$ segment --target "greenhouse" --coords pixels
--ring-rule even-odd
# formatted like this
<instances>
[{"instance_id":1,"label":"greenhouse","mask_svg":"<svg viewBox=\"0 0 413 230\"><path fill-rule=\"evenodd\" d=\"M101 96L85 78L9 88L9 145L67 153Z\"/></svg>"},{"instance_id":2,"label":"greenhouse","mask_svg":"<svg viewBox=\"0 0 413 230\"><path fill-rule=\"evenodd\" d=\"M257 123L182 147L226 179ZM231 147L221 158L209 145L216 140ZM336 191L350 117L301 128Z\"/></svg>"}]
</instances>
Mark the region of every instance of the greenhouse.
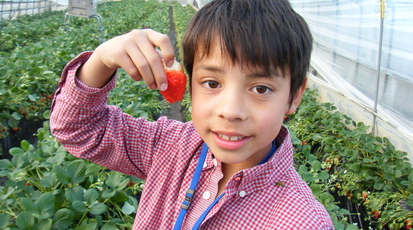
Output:
<instances>
[{"instance_id":1,"label":"greenhouse","mask_svg":"<svg viewBox=\"0 0 413 230\"><path fill-rule=\"evenodd\" d=\"M295 113L285 116L282 124L290 130L293 148L295 169L311 190L315 198L325 208L332 220L335 229L377 229L392 230L413 228L413 42L413 2L406 0L289 0L292 6L307 22L313 38L313 43L307 87L300 105ZM183 62L182 43L185 29L191 17L211 0L103 0L95 1L73 0L0 0L0 229L132 229L145 181L136 177L116 172L69 154L50 132L50 108L64 66L83 51L93 50L105 41L135 29L151 29L167 35L174 46L176 59ZM143 117L153 122L163 116L184 122L192 120L191 96L187 87L183 100L172 104L166 102L159 91L149 89L144 81L133 81L124 70L119 69L115 88L109 92L108 104L120 107L122 111L134 117ZM279 187L286 187L282 182L277 182Z\"/></svg>"}]
</instances>

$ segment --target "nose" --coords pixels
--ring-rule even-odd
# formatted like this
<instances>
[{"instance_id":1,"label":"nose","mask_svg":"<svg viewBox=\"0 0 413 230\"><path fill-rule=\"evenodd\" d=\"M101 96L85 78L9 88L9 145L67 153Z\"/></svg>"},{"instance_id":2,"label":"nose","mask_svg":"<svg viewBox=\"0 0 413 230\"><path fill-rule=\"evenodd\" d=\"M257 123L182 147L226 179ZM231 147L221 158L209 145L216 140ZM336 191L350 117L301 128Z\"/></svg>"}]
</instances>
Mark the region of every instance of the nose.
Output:
<instances>
[{"instance_id":1,"label":"nose","mask_svg":"<svg viewBox=\"0 0 413 230\"><path fill-rule=\"evenodd\" d=\"M245 97L245 92L239 89L234 89L228 88L222 90L216 109L218 116L229 121L243 121L248 119L247 100Z\"/></svg>"}]
</instances>

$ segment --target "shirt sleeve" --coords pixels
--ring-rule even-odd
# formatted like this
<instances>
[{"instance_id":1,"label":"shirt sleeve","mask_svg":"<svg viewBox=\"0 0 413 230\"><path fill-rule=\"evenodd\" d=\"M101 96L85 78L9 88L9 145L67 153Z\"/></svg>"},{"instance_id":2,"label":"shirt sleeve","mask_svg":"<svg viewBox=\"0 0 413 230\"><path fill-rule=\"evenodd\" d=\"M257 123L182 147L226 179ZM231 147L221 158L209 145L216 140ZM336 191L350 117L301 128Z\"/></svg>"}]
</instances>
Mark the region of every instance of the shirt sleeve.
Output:
<instances>
[{"instance_id":1,"label":"shirt sleeve","mask_svg":"<svg viewBox=\"0 0 413 230\"><path fill-rule=\"evenodd\" d=\"M142 118L135 118L123 112L118 107L107 105L108 92L115 87L116 78L115 74L103 88L97 88L89 87L76 78L76 73L79 68L90 56L93 52L84 52L67 64L64 70L52 103L50 121L51 131L54 136L66 149L70 153L76 157L90 160L107 168L145 179L157 154L161 153L173 143L177 141L188 125L184 123L164 118L164 117L155 122L150 122Z\"/></svg>"}]
</instances>

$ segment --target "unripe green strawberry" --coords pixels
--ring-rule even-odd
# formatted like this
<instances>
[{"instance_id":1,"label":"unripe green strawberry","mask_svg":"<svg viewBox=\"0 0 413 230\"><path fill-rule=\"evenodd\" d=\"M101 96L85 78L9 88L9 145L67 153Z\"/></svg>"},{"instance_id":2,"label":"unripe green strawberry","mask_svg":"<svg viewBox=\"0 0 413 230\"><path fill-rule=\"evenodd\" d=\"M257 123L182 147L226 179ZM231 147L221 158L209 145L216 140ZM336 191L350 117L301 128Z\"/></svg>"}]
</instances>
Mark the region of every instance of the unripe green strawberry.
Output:
<instances>
[{"instance_id":1,"label":"unripe green strawberry","mask_svg":"<svg viewBox=\"0 0 413 230\"><path fill-rule=\"evenodd\" d=\"M179 62L175 61L171 67L168 67L164 65L164 70L167 77L168 84L168 88L164 91L160 91L160 93L164 96L165 100L172 104L173 103L179 101L181 101L185 92L187 79L182 66Z\"/></svg>"}]
</instances>

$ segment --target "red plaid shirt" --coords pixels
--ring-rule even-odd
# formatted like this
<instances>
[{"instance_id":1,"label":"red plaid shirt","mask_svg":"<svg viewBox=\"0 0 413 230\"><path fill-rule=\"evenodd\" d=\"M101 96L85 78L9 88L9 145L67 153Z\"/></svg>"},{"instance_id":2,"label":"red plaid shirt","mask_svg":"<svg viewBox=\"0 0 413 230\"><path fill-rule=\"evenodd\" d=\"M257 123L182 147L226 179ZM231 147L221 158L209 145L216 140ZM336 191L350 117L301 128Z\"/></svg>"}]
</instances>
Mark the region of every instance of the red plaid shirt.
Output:
<instances>
[{"instance_id":1,"label":"red plaid shirt","mask_svg":"<svg viewBox=\"0 0 413 230\"><path fill-rule=\"evenodd\" d=\"M146 180L133 229L157 230L172 229L179 212L181 204L191 181L200 153L203 141L195 130L191 121L184 123L163 117L154 123L141 118L136 118L124 113L118 107L106 105L108 92L115 87L115 76L104 88L90 88L75 78L76 69L87 60L91 53L85 52L70 62L64 70L52 106L51 123L52 133L69 152L79 158L85 158L110 169L141 178ZM236 173L228 183L225 189L225 196L211 209L199 229L310 229L333 229L331 219L322 205L314 199L311 190L294 169L292 145L288 130L283 127L277 138L278 149L267 163ZM214 158L213 153L208 152L196 192L181 229L190 229L208 206L213 202L217 193L219 180L223 177L221 170L221 163Z\"/></svg>"}]
</instances>

